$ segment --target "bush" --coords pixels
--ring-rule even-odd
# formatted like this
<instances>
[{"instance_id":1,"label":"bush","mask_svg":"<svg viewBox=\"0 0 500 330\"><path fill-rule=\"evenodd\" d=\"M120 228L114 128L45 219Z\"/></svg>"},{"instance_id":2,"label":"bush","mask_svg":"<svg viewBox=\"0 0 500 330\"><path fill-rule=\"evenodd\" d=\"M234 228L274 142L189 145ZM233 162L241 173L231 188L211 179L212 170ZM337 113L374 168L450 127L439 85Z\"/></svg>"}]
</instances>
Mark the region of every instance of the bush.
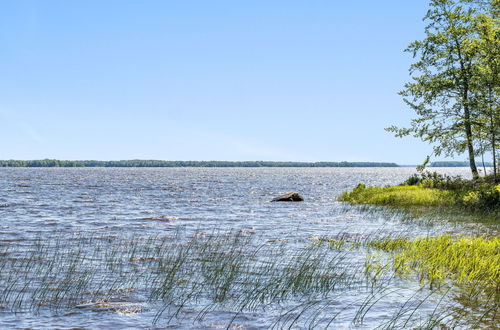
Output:
<instances>
[{"instance_id":1,"label":"bush","mask_svg":"<svg viewBox=\"0 0 500 330\"><path fill-rule=\"evenodd\" d=\"M485 211L489 211L494 210L500 208L500 192L496 186L485 185L481 185L469 191L462 196L458 201L460 205L467 209L477 209Z\"/></svg>"},{"instance_id":2,"label":"bush","mask_svg":"<svg viewBox=\"0 0 500 330\"><path fill-rule=\"evenodd\" d=\"M419 175L417 174L413 174L413 175L409 177L406 181L404 181L402 185L412 186L417 185L420 183L421 179Z\"/></svg>"},{"instance_id":3,"label":"bush","mask_svg":"<svg viewBox=\"0 0 500 330\"><path fill-rule=\"evenodd\" d=\"M459 177L453 177L445 175L440 174L435 172L425 172L421 174L413 174L410 178L403 182L403 185L408 185L410 186L415 185L419 185L426 188L433 188L449 190L459 190L468 185L468 181L464 180Z\"/></svg>"}]
</instances>

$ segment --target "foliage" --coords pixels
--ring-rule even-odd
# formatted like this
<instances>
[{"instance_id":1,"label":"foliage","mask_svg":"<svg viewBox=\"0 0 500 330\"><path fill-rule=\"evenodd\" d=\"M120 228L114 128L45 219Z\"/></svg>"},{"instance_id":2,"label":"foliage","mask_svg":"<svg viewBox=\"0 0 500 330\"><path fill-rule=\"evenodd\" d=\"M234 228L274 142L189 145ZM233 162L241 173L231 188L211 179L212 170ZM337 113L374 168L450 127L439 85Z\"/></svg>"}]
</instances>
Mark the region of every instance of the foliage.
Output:
<instances>
[{"instance_id":1,"label":"foliage","mask_svg":"<svg viewBox=\"0 0 500 330\"><path fill-rule=\"evenodd\" d=\"M417 185L427 188L432 188L452 190L458 190L470 185L470 181L465 180L460 177L453 177L446 175L440 174L436 172L424 172L420 174L414 174L404 181L402 185L416 186Z\"/></svg>"},{"instance_id":2,"label":"foliage","mask_svg":"<svg viewBox=\"0 0 500 330\"><path fill-rule=\"evenodd\" d=\"M451 156L467 152L473 177L479 177L475 161L476 155L483 154L489 144L496 173L496 154L495 150L499 148L498 139L500 124L498 107L499 91L499 76L498 51L500 43L500 32L498 14L499 0L486 1L456 0L431 0L429 10L424 18L428 23L425 29L425 39L412 42L405 51L412 53L416 61L410 66L411 80L400 93L404 100L417 115L409 128L390 127L386 130L393 132L399 137L412 135L434 145L434 154Z\"/></svg>"},{"instance_id":3,"label":"foliage","mask_svg":"<svg viewBox=\"0 0 500 330\"><path fill-rule=\"evenodd\" d=\"M479 56L476 73L473 81L475 88L473 103L478 112L478 117L475 122L477 127L475 132L482 157L484 152L489 149L492 155L494 172L495 177L498 169L497 158L497 151L500 147L499 143L500 135L500 60L500 21L499 17L500 11L500 0L489 0L484 11L479 14L476 19L476 27L478 32L478 36L473 43L474 47L478 50Z\"/></svg>"},{"instance_id":4,"label":"foliage","mask_svg":"<svg viewBox=\"0 0 500 330\"><path fill-rule=\"evenodd\" d=\"M500 209L500 192L497 186L485 185L481 185L465 193L458 200L457 204L462 206L463 208L471 210L478 210L489 211L493 212L496 210Z\"/></svg>"}]
</instances>

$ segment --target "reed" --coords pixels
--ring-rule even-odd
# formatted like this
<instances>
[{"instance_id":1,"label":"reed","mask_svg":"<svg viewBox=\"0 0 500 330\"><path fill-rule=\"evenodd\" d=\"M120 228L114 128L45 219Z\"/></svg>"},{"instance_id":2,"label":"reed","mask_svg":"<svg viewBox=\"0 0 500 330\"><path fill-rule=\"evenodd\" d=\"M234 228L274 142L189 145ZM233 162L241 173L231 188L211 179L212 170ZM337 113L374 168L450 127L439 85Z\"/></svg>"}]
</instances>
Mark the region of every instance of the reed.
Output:
<instances>
[{"instance_id":1,"label":"reed","mask_svg":"<svg viewBox=\"0 0 500 330\"><path fill-rule=\"evenodd\" d=\"M500 237L485 238L480 236L475 237L460 236L456 237L446 234L435 237L426 237L414 239L400 238L386 238L372 241L367 245L371 248L383 250L390 254L392 268L397 275L404 277L416 278L422 286L428 286L430 290L438 290L442 288L454 288L453 300L460 303L449 309L453 312L447 314L449 319L448 323L454 327L469 327L497 325L500 321L500 316L498 312L500 308ZM429 321L426 328L436 323Z\"/></svg>"},{"instance_id":2,"label":"reed","mask_svg":"<svg viewBox=\"0 0 500 330\"><path fill-rule=\"evenodd\" d=\"M478 285L486 289L500 291L500 238L469 237L465 236L455 237L447 234L436 237L425 237L412 240L403 238L392 239L388 238L370 242L369 246L392 253L393 267L395 271L403 276L416 273L422 283L426 283L431 287L449 279L458 285Z\"/></svg>"},{"instance_id":3,"label":"reed","mask_svg":"<svg viewBox=\"0 0 500 330\"><path fill-rule=\"evenodd\" d=\"M37 313L48 311L55 313L70 309L120 311L136 311L149 310L153 313L152 325L160 324L164 325L183 318L184 311L195 309L199 311L195 321L202 322L208 314L221 309L232 315L225 326L231 327L241 315L267 310L274 317L270 327L324 327L348 320L354 325L361 325L374 308L392 303L392 295L400 293L395 272L390 272L389 260L396 260L396 255L413 247L414 242L400 238L396 240L341 235L334 238L324 238L307 245L268 242L258 237L232 231L221 232L215 230L211 232L197 232L189 234L179 231L167 236L131 237L85 233L68 237L58 233L14 245L0 247L0 305L12 311ZM405 289L403 295L415 295L420 303L411 302L400 306L400 313L384 320L389 325L415 325L421 318L421 307L440 294L435 285L427 294L419 288ZM495 247L485 240L469 243L482 249L477 256L490 251L491 258ZM353 253L360 250L381 251L380 257L357 258L352 258ZM346 296L359 297L348 304L338 304ZM444 299L443 308L449 308L448 299ZM474 279L483 281L487 278L478 276ZM473 299L485 298L479 294ZM477 317L468 321L477 323ZM439 246L447 245L443 239ZM473 315L482 315L479 310Z\"/></svg>"},{"instance_id":4,"label":"reed","mask_svg":"<svg viewBox=\"0 0 500 330\"><path fill-rule=\"evenodd\" d=\"M0 255L0 305L14 312L39 312L47 309L57 313L63 309L82 308L118 308L114 302L124 300L143 301L158 307L154 322L167 321L179 316L185 306L192 304L206 306L200 314L199 319L203 318L203 314L220 307L236 313L252 311L267 305L277 305L295 301L306 304L312 296L327 296L332 292L350 286L355 276L345 270L349 265L345 262L344 253L324 251L308 247L291 250L283 245L260 244L249 236L237 232L217 233L199 233L190 236L180 233L164 237L124 237L89 235L79 235L69 238L57 235L37 239L27 244L5 248Z\"/></svg>"}]
</instances>

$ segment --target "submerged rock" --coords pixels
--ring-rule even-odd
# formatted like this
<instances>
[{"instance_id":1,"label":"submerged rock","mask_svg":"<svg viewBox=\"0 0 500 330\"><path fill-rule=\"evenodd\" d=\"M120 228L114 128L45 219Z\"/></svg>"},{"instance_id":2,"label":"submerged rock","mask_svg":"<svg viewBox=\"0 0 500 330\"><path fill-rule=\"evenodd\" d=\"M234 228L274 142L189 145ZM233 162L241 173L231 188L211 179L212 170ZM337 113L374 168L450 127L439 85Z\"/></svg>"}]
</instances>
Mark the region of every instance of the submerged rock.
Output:
<instances>
[{"instance_id":1,"label":"submerged rock","mask_svg":"<svg viewBox=\"0 0 500 330\"><path fill-rule=\"evenodd\" d=\"M272 202L291 202L304 201L304 199L301 195L296 192L291 192L277 197L272 200Z\"/></svg>"}]
</instances>

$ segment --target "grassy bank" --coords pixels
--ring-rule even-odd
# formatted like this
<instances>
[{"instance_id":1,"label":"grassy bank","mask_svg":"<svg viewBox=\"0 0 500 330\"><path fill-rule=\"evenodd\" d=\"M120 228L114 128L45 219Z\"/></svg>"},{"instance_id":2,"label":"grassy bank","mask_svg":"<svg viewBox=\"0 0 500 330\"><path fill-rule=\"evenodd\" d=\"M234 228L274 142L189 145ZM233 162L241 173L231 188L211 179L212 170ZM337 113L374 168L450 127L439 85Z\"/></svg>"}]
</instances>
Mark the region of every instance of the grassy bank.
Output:
<instances>
[{"instance_id":1,"label":"grassy bank","mask_svg":"<svg viewBox=\"0 0 500 330\"><path fill-rule=\"evenodd\" d=\"M492 178L483 178L475 180L467 180L445 176L435 173L425 173L420 175L414 175L398 186L382 187L359 185L352 190L341 195L339 200L355 204L370 204L404 208L418 210L425 208L466 212L484 216L494 220L500 220L500 185L493 182Z\"/></svg>"}]
</instances>

